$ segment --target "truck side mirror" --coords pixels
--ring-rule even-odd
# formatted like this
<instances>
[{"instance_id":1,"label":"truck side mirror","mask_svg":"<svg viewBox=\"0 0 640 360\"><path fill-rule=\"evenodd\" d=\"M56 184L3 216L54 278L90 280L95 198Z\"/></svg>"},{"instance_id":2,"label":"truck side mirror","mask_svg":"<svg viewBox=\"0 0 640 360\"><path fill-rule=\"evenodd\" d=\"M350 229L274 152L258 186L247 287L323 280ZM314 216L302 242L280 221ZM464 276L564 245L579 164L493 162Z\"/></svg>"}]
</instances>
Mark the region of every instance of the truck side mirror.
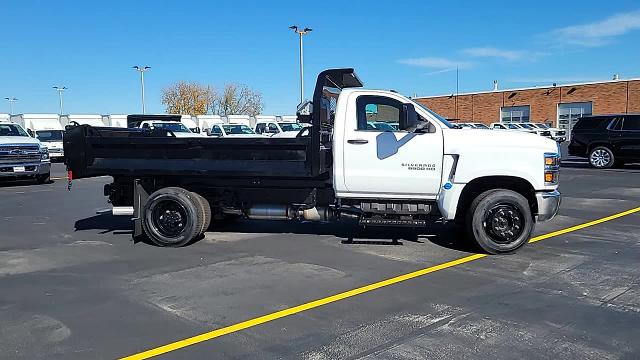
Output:
<instances>
[{"instance_id":1,"label":"truck side mirror","mask_svg":"<svg viewBox=\"0 0 640 360\"><path fill-rule=\"evenodd\" d=\"M198 127L197 127L194 129L196 133L201 133L201 129Z\"/></svg>"},{"instance_id":2,"label":"truck side mirror","mask_svg":"<svg viewBox=\"0 0 640 360\"><path fill-rule=\"evenodd\" d=\"M412 104L403 104L403 115L400 120L399 127L400 130L407 130L411 131L411 130L416 128L420 122L414 107Z\"/></svg>"},{"instance_id":3,"label":"truck side mirror","mask_svg":"<svg viewBox=\"0 0 640 360\"><path fill-rule=\"evenodd\" d=\"M298 105L296 113L297 117L297 121L301 123L311 123L312 121L313 104L311 100L306 100Z\"/></svg>"}]
</instances>

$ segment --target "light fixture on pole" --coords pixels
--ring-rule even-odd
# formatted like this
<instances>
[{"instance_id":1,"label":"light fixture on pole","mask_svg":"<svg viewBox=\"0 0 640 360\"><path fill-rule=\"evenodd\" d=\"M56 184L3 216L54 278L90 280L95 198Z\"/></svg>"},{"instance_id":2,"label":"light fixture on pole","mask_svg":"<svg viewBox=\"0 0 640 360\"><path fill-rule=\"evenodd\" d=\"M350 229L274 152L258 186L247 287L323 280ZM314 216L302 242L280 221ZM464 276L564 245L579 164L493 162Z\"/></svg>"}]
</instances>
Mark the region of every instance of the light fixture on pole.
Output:
<instances>
[{"instance_id":1,"label":"light fixture on pole","mask_svg":"<svg viewBox=\"0 0 640 360\"><path fill-rule=\"evenodd\" d=\"M65 86L53 86L52 88L56 90L58 92L59 96L59 108L60 106L59 114L62 115L64 114L63 105L63 92L67 89L69 89Z\"/></svg>"},{"instance_id":2,"label":"light fixture on pole","mask_svg":"<svg viewBox=\"0 0 640 360\"><path fill-rule=\"evenodd\" d=\"M144 79L144 73L150 69L152 67L146 66L143 67L139 66L133 66L132 68L139 72L140 73L141 85L141 96L142 110L142 114L145 114L145 100Z\"/></svg>"},{"instance_id":3,"label":"light fixture on pole","mask_svg":"<svg viewBox=\"0 0 640 360\"><path fill-rule=\"evenodd\" d=\"M294 25L289 27L291 29L297 34L299 35L299 49L300 83L300 103L304 102L304 68L303 47L303 36L307 34L313 30L311 28L307 28L301 29L298 26Z\"/></svg>"},{"instance_id":4,"label":"light fixture on pole","mask_svg":"<svg viewBox=\"0 0 640 360\"><path fill-rule=\"evenodd\" d=\"M14 97L5 97L5 98L9 103L10 115L14 114L13 113L13 106L14 102L18 101L18 99Z\"/></svg>"}]
</instances>

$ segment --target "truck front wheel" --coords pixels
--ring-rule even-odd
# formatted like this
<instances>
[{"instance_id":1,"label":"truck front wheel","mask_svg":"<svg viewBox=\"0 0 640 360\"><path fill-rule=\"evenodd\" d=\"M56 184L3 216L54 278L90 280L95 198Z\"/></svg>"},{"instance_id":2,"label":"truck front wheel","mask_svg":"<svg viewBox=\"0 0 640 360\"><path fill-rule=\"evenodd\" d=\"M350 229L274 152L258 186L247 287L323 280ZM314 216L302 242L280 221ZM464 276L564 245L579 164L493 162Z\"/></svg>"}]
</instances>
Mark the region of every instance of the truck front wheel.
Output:
<instances>
[{"instance_id":1,"label":"truck front wheel","mask_svg":"<svg viewBox=\"0 0 640 360\"><path fill-rule=\"evenodd\" d=\"M177 187L167 187L158 190L150 195L147 202L144 207L142 224L145 232L151 241L159 246L170 247L182 247L201 235L204 230L206 216L202 205L197 195L184 189Z\"/></svg>"},{"instance_id":2,"label":"truck front wheel","mask_svg":"<svg viewBox=\"0 0 640 360\"><path fill-rule=\"evenodd\" d=\"M527 243L534 228L534 220L527 199L517 192L504 189L494 189L482 193L476 197L472 203L466 216L466 231L485 252L492 254L500 254L514 252Z\"/></svg>"}]
</instances>

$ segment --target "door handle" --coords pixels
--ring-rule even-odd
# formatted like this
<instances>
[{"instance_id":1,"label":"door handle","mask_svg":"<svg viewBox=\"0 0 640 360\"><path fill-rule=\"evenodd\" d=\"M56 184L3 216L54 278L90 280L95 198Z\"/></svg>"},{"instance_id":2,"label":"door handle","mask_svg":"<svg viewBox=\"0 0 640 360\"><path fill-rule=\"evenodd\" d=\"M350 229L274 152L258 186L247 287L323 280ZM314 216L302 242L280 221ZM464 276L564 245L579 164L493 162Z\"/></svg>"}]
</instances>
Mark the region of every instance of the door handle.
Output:
<instances>
[{"instance_id":1,"label":"door handle","mask_svg":"<svg viewBox=\"0 0 640 360\"><path fill-rule=\"evenodd\" d=\"M346 141L350 144L367 144L368 142L368 140L362 139L351 139Z\"/></svg>"}]
</instances>

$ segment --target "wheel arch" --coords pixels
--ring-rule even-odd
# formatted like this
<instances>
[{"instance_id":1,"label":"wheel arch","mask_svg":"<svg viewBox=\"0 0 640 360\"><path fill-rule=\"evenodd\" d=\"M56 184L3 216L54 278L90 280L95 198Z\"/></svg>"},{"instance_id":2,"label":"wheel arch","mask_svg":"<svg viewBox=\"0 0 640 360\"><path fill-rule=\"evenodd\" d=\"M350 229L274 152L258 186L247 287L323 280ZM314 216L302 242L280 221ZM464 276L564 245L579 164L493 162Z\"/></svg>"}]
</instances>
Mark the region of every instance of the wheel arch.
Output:
<instances>
[{"instance_id":1,"label":"wheel arch","mask_svg":"<svg viewBox=\"0 0 640 360\"><path fill-rule=\"evenodd\" d=\"M484 176L472 180L466 184L460 196L456 211L456 221L463 221L466 211L476 197L483 192L494 189L505 189L514 191L520 194L526 198L530 206L531 212L534 217L538 212L538 206L534 188L532 184L524 178L513 176Z\"/></svg>"}]
</instances>

